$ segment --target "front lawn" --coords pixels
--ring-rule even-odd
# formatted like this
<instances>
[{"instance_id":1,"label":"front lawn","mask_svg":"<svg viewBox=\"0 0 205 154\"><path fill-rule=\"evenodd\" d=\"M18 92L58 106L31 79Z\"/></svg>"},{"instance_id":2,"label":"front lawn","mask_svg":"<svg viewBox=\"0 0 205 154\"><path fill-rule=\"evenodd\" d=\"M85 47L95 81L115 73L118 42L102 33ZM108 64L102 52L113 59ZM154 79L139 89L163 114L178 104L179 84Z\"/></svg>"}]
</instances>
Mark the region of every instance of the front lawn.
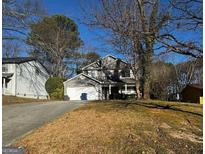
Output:
<instances>
[{"instance_id":1,"label":"front lawn","mask_svg":"<svg viewBox=\"0 0 205 154\"><path fill-rule=\"evenodd\" d=\"M28 151L28 153L56 153L60 154L69 153L145 153L162 153L160 154L168 153L172 154L177 153L183 154L184 153L202 153L202 137L203 133L202 124L203 119L202 110L202 105L161 102L145 101L109 101L105 102L100 101L89 103L69 113L67 113L54 121L45 125L37 130L33 133L19 140L14 146L24 146Z\"/></svg>"},{"instance_id":2,"label":"front lawn","mask_svg":"<svg viewBox=\"0 0 205 154\"><path fill-rule=\"evenodd\" d=\"M43 99L39 99L25 98L21 97L11 96L2 95L2 105L6 105L19 104L24 103L39 102L46 102L50 100Z\"/></svg>"}]
</instances>

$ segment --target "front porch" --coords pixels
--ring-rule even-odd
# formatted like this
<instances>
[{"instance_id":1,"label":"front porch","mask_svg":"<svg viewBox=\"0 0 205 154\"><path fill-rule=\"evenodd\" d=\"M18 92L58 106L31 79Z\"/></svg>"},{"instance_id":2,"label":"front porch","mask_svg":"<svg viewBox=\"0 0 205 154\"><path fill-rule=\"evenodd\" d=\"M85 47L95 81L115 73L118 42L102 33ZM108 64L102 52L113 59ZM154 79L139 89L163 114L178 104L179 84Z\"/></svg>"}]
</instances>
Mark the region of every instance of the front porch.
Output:
<instances>
[{"instance_id":1,"label":"front porch","mask_svg":"<svg viewBox=\"0 0 205 154\"><path fill-rule=\"evenodd\" d=\"M124 99L122 98L126 95L130 95L135 96L136 94L136 86L133 84L106 84L108 85L103 85L102 88L102 99L108 100L111 99Z\"/></svg>"},{"instance_id":2,"label":"front porch","mask_svg":"<svg viewBox=\"0 0 205 154\"><path fill-rule=\"evenodd\" d=\"M2 73L2 94L5 95L12 95L12 86L15 86L11 84L11 80L13 79L11 79L13 75L13 73Z\"/></svg>"}]
</instances>

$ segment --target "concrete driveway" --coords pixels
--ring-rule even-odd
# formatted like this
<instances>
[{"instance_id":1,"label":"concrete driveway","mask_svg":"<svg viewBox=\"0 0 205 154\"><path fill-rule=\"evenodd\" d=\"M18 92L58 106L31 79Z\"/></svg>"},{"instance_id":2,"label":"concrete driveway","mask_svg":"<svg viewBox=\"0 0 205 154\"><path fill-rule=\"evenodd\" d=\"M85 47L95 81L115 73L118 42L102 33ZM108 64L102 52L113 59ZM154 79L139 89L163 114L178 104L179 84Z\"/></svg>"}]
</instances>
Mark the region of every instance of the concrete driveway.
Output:
<instances>
[{"instance_id":1,"label":"concrete driveway","mask_svg":"<svg viewBox=\"0 0 205 154\"><path fill-rule=\"evenodd\" d=\"M14 142L18 138L34 129L39 127L48 122L53 120L64 113L72 110L79 107L79 106L83 105L83 102L79 101L52 101L54 102L40 103L31 103L21 104L9 105L3 106L2 110L3 116L3 129L2 127L3 135L3 146L9 145Z\"/></svg>"}]
</instances>

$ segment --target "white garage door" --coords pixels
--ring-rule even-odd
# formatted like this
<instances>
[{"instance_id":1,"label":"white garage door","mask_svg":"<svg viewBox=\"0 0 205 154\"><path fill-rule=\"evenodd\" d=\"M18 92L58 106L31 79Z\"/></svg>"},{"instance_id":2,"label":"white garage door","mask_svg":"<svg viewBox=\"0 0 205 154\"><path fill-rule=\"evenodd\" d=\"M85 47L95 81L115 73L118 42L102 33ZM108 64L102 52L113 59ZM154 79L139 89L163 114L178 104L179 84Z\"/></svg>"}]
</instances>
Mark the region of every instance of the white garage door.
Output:
<instances>
[{"instance_id":1,"label":"white garage door","mask_svg":"<svg viewBox=\"0 0 205 154\"><path fill-rule=\"evenodd\" d=\"M70 100L98 100L98 93L95 87L75 87L73 88L67 88L67 94Z\"/></svg>"}]
</instances>

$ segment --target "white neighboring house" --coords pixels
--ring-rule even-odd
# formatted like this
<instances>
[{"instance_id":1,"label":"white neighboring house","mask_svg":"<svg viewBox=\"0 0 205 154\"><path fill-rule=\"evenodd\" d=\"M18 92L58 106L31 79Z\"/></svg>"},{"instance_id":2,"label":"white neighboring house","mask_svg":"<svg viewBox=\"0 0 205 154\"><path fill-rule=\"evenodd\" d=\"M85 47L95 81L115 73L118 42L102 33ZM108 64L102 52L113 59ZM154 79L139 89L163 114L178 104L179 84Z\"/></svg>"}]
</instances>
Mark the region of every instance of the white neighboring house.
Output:
<instances>
[{"instance_id":1,"label":"white neighboring house","mask_svg":"<svg viewBox=\"0 0 205 154\"><path fill-rule=\"evenodd\" d=\"M111 55L107 55L107 56L96 61L82 68L82 73L77 75L70 79L64 82L64 95L65 99L74 100L91 100L114 99L119 99L121 98L123 94L130 95L136 95L136 88L135 88L137 84L131 69L130 70L129 64L122 60Z\"/></svg>"},{"instance_id":2,"label":"white neighboring house","mask_svg":"<svg viewBox=\"0 0 205 154\"><path fill-rule=\"evenodd\" d=\"M45 67L38 61L34 58L26 57L18 57L16 58L3 58L2 61L2 91L3 95L10 95L22 97L32 98L43 99L47 99L48 97L48 93L46 92L45 85L46 82L49 77L49 74Z\"/></svg>"}]
</instances>

